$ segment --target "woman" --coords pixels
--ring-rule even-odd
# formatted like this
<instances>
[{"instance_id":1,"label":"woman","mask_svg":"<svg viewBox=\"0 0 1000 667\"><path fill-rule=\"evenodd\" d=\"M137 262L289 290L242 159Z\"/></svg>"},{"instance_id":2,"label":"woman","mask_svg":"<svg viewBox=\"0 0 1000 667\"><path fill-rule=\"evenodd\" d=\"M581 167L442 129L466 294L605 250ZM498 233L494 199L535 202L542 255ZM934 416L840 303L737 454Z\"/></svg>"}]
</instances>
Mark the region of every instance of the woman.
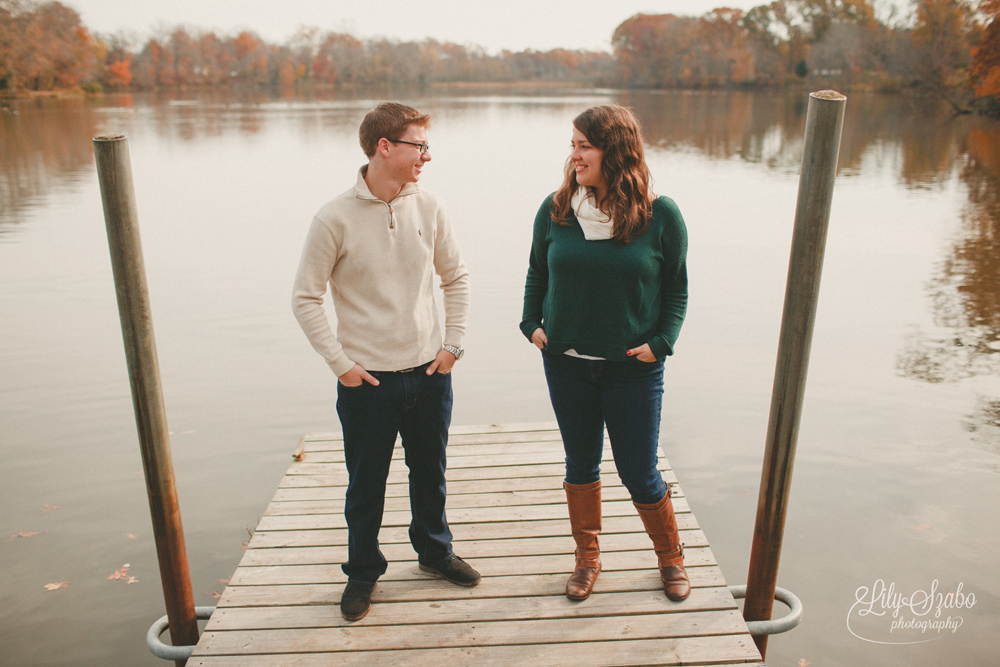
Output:
<instances>
[{"instance_id":1,"label":"woman","mask_svg":"<svg viewBox=\"0 0 1000 667\"><path fill-rule=\"evenodd\" d=\"M579 600L589 597L601 568L598 538L601 528L600 465L605 424L619 475L628 490L654 546L667 598L684 600L691 592L669 491L656 466L663 388L663 358L671 354L685 315L687 302L686 227L673 200L652 194L650 174L644 160L642 135L636 118L627 108L606 104L588 109L573 120L572 149L561 188L545 200L536 216L520 329L541 350L551 400L567 455L565 487L577 562L565 590L569 598Z\"/></svg>"}]
</instances>

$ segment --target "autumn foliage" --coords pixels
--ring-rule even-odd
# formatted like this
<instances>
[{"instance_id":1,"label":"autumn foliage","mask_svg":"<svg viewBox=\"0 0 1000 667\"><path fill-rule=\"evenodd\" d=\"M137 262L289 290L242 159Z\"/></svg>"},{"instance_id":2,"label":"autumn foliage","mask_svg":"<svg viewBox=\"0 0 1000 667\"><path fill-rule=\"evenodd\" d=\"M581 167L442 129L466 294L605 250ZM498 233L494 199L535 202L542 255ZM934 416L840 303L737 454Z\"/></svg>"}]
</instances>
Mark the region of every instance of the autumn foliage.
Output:
<instances>
[{"instance_id":1,"label":"autumn foliage","mask_svg":"<svg viewBox=\"0 0 1000 667\"><path fill-rule=\"evenodd\" d=\"M984 29L977 47L973 48L970 72L974 92L977 97L986 99L996 113L1000 113L1000 0L986 0L980 4L980 11L986 18L988 22Z\"/></svg>"},{"instance_id":2,"label":"autumn foliage","mask_svg":"<svg viewBox=\"0 0 1000 667\"><path fill-rule=\"evenodd\" d=\"M58 2L52 2L36 7L20 0L0 0L0 89L13 90L23 88L38 90L76 86L90 79L96 65L94 56L95 41L80 21L79 14Z\"/></svg>"},{"instance_id":3,"label":"autumn foliage","mask_svg":"<svg viewBox=\"0 0 1000 667\"><path fill-rule=\"evenodd\" d=\"M721 7L699 16L637 14L612 30L613 53L561 49L490 54L481 48L428 39L414 43L382 39L360 40L351 35L304 26L284 44L270 44L249 30L230 36L184 28L160 29L138 46L121 34L92 36L74 10L58 2L39 4L26 0L0 0L0 88L8 91L65 88L93 81L107 88L139 90L201 86L301 86L513 81L568 81L609 86L709 88L714 87L781 86L803 82L847 89L858 87L880 90L925 90L937 95L977 97L1000 108L1000 0L912 0L907 13L899 13L895 5L867 0L775 0L744 10Z\"/></svg>"}]
</instances>

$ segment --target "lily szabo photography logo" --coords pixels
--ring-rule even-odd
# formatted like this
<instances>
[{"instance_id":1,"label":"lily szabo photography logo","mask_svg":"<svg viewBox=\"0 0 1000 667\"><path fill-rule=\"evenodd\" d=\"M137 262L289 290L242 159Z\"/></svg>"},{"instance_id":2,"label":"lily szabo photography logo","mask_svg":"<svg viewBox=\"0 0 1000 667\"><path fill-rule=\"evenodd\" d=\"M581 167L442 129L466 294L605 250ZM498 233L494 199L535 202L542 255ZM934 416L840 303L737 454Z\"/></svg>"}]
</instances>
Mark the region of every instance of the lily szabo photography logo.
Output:
<instances>
[{"instance_id":1,"label":"lily szabo photography logo","mask_svg":"<svg viewBox=\"0 0 1000 667\"><path fill-rule=\"evenodd\" d=\"M855 592L855 601L847 615L847 626L852 635L866 641L881 644L912 644L933 641L956 633L964 623L963 611L972 609L976 602L974 593L964 591L961 581L954 590L942 591L937 580L933 580L928 589L904 590L896 587L895 583L877 579L871 587L861 585Z\"/></svg>"}]
</instances>

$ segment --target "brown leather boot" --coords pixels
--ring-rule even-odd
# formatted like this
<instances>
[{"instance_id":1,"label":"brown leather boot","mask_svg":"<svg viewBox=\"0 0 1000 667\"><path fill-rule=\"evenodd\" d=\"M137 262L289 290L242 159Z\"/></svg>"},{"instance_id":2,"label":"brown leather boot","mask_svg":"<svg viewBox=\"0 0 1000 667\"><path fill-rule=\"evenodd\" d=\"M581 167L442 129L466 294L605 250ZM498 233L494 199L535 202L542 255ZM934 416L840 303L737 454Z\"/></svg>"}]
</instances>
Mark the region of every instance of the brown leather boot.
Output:
<instances>
[{"instance_id":1,"label":"brown leather boot","mask_svg":"<svg viewBox=\"0 0 1000 667\"><path fill-rule=\"evenodd\" d=\"M566 589L567 597L574 600L584 600L590 596L601 568L598 536L601 530L601 481L583 485L575 485L564 482L573 537L576 542L576 562L574 571L567 582Z\"/></svg>"},{"instance_id":2,"label":"brown leather boot","mask_svg":"<svg viewBox=\"0 0 1000 667\"><path fill-rule=\"evenodd\" d=\"M633 502L643 522L647 533L653 542L665 594L671 600L678 601L686 599L690 593L690 582L683 564L683 546L680 542L678 530L668 487L667 493L661 501L655 504L641 504Z\"/></svg>"}]
</instances>

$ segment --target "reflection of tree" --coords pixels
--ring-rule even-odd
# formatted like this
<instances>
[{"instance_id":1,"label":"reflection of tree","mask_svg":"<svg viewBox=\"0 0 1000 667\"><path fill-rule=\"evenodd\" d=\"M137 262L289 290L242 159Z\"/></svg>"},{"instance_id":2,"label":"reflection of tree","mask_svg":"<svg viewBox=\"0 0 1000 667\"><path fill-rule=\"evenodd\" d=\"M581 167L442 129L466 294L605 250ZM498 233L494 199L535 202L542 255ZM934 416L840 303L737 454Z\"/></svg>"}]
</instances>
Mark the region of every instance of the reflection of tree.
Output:
<instances>
[{"instance_id":1,"label":"reflection of tree","mask_svg":"<svg viewBox=\"0 0 1000 667\"><path fill-rule=\"evenodd\" d=\"M995 342L1000 331L1000 129L994 126L987 130L975 129L969 133L968 162L961 175L969 189L969 210L965 218L971 232L965 242L957 247L954 259L946 269L947 274L964 276L963 301L971 324L988 328L993 332Z\"/></svg>"},{"instance_id":2,"label":"reflection of tree","mask_svg":"<svg viewBox=\"0 0 1000 667\"><path fill-rule=\"evenodd\" d=\"M941 266L941 271L930 283L929 288L936 325L948 330L947 334L935 337L915 331L901 354L898 363L901 374L930 382L952 381L982 375L1000 376L1000 128L994 126L984 129L974 129L969 132L966 146L958 148L966 157L959 175L968 188L968 205L963 215L961 237ZM994 425L1000 412L1000 402L982 398L980 408L971 418L975 423Z\"/></svg>"},{"instance_id":3,"label":"reflection of tree","mask_svg":"<svg viewBox=\"0 0 1000 667\"><path fill-rule=\"evenodd\" d=\"M653 147L672 150L692 148L711 158L720 159L738 158L750 162L763 163L773 167L796 167L801 158L802 136L806 105L802 94L763 94L732 92L691 92L669 91L661 94L625 93L619 97L619 102L633 108L641 122L646 140Z\"/></svg>"},{"instance_id":4,"label":"reflection of tree","mask_svg":"<svg viewBox=\"0 0 1000 667\"><path fill-rule=\"evenodd\" d=\"M626 93L619 97L620 103L632 107L642 123L645 137L653 147L671 149L693 148L712 158L723 159L735 158L797 173L802 155L804 126L808 97L802 93L765 93L668 91L660 94ZM901 179L906 186L919 187L945 179L961 155L959 148L967 125L949 122L950 116L942 102L873 94L851 94L847 107L839 159L839 174L847 176L860 172L863 157L870 156L877 160L898 160Z\"/></svg>"},{"instance_id":5,"label":"reflection of tree","mask_svg":"<svg viewBox=\"0 0 1000 667\"><path fill-rule=\"evenodd\" d=\"M0 163L0 234L4 233L8 224L18 222L25 208L60 183L83 171L93 167L91 139L97 132L97 119L93 109L86 101L78 99L59 102L40 100L31 105L23 104L0 108L0 145L2 152Z\"/></svg>"},{"instance_id":6,"label":"reflection of tree","mask_svg":"<svg viewBox=\"0 0 1000 667\"><path fill-rule=\"evenodd\" d=\"M82 98L13 100L0 103L0 235L12 231L12 224L21 222L27 209L45 195L82 174L93 174L92 138L101 132L113 131L125 134L150 128L161 138L190 142L237 133L247 135L258 134L267 123L292 115L299 116L294 128L311 139L322 140L333 126L350 125L356 128L359 121L357 104L349 98L339 99L335 92L328 92L325 99L298 94L279 101L266 90L234 89L202 90L195 96L177 92L157 93L137 98L130 94L110 96L100 99ZM395 91L378 91L373 97L390 98ZM373 93L362 89L357 95Z\"/></svg>"},{"instance_id":7,"label":"reflection of tree","mask_svg":"<svg viewBox=\"0 0 1000 667\"><path fill-rule=\"evenodd\" d=\"M969 415L964 425L967 431L973 434L973 437L980 441L995 454L1000 454L1000 400L979 397L973 414Z\"/></svg>"}]
</instances>

